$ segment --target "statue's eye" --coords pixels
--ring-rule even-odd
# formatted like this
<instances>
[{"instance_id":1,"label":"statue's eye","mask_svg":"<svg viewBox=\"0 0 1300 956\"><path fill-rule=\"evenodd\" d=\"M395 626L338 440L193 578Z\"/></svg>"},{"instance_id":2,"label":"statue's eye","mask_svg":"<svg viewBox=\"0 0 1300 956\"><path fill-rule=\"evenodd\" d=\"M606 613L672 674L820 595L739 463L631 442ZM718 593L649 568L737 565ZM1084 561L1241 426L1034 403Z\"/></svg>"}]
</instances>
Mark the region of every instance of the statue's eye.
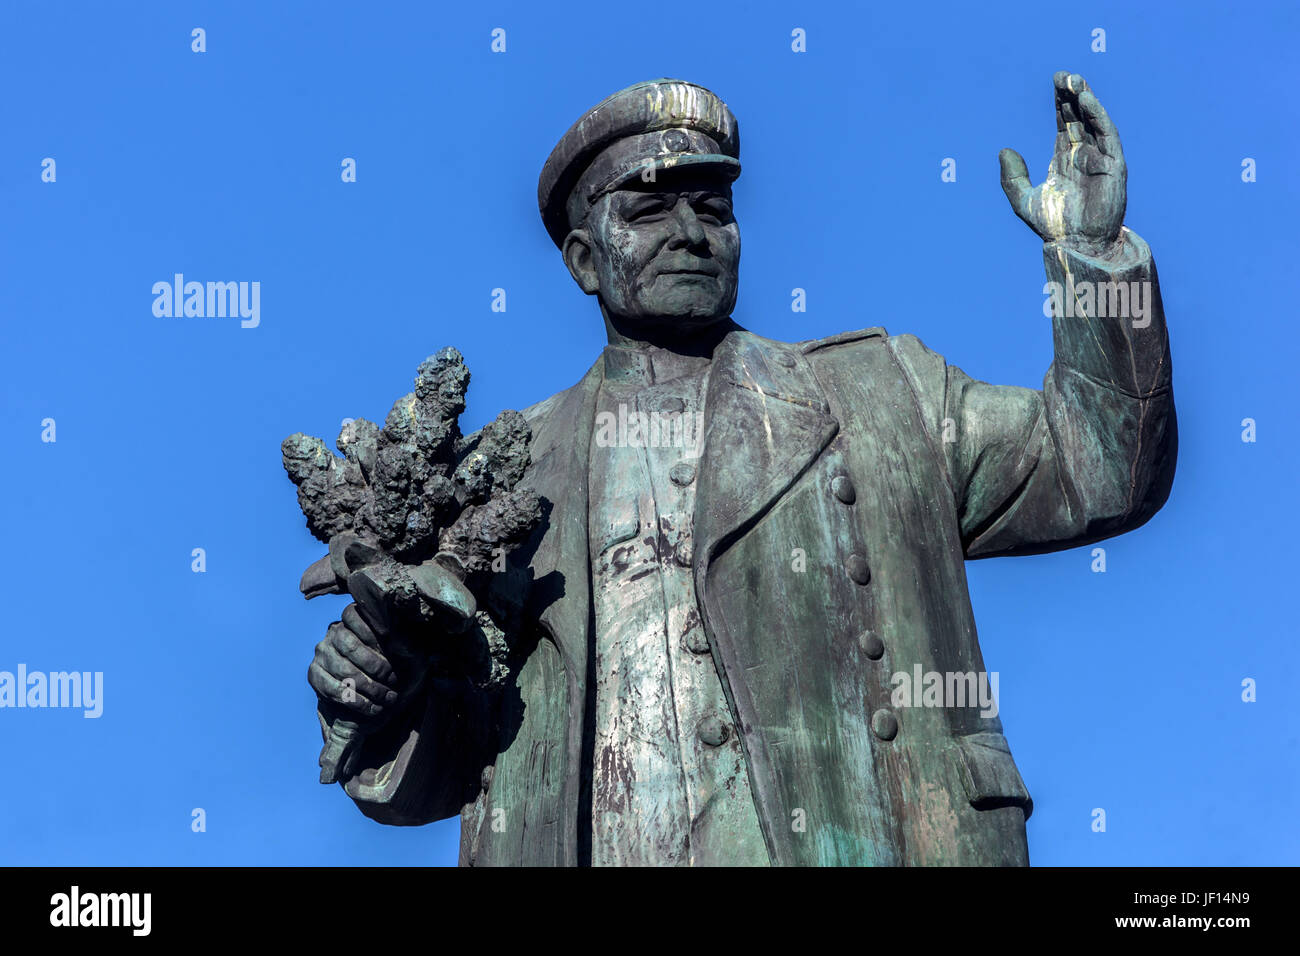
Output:
<instances>
[{"instance_id":1,"label":"statue's eye","mask_svg":"<svg viewBox=\"0 0 1300 956\"><path fill-rule=\"evenodd\" d=\"M694 205L694 211L699 219L709 224L720 225L730 222L732 218L731 206L726 200L720 197L711 197L697 201Z\"/></svg>"},{"instance_id":2,"label":"statue's eye","mask_svg":"<svg viewBox=\"0 0 1300 956\"><path fill-rule=\"evenodd\" d=\"M667 208L667 204L662 200L656 199L647 201L642 201L633 206L627 211L625 217L629 222L646 221L663 214Z\"/></svg>"}]
</instances>

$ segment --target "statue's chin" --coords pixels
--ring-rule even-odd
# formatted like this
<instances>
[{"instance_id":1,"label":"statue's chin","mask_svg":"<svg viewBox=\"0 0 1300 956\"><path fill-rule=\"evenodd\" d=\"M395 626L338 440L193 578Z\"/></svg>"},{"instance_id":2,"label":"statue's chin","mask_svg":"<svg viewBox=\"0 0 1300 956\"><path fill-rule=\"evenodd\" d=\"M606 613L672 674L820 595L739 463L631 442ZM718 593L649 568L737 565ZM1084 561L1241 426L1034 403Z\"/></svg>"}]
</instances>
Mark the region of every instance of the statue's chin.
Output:
<instances>
[{"instance_id":1,"label":"statue's chin","mask_svg":"<svg viewBox=\"0 0 1300 956\"><path fill-rule=\"evenodd\" d=\"M638 299L635 309L619 313L605 306L604 310L614 329L622 335L668 345L675 339L693 339L730 319L735 297L728 297L726 302L720 301L724 296L668 296Z\"/></svg>"},{"instance_id":2,"label":"statue's chin","mask_svg":"<svg viewBox=\"0 0 1300 956\"><path fill-rule=\"evenodd\" d=\"M663 335L696 333L728 318L729 312L720 313L692 310L683 312L660 313L640 317L637 324L643 331L657 333Z\"/></svg>"},{"instance_id":3,"label":"statue's chin","mask_svg":"<svg viewBox=\"0 0 1300 956\"><path fill-rule=\"evenodd\" d=\"M664 326L687 325L700 327L709 325L727 318L731 313L734 302L721 302L718 297L712 296L702 302L700 297L670 296L647 304L642 313L642 321L648 324L660 324Z\"/></svg>"}]
</instances>

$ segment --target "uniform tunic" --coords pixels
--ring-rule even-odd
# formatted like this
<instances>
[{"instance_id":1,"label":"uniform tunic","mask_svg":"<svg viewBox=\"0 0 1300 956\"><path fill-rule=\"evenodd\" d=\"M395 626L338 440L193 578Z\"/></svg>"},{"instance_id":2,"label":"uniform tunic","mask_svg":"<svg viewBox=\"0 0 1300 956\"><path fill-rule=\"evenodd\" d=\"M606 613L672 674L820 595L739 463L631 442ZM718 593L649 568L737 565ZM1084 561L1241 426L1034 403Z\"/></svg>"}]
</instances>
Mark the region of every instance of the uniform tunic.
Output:
<instances>
[{"instance_id":1,"label":"uniform tunic","mask_svg":"<svg viewBox=\"0 0 1300 956\"><path fill-rule=\"evenodd\" d=\"M635 350L612 346L606 349L606 377L599 393L597 427L590 455L591 518L589 528L596 635L595 658L596 705L592 795L593 865L767 865L768 858L751 792L744 758L700 617L692 575L692 526L709 361L657 349Z\"/></svg>"}]
</instances>

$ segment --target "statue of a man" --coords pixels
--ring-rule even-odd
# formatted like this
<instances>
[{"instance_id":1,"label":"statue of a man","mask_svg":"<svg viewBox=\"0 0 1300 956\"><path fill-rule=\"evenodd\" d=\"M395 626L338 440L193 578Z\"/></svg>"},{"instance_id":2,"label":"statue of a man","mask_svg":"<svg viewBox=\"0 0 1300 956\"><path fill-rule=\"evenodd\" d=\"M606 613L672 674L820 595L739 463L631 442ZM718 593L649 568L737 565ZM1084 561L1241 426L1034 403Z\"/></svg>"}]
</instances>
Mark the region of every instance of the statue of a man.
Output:
<instances>
[{"instance_id":1,"label":"statue of a man","mask_svg":"<svg viewBox=\"0 0 1300 956\"><path fill-rule=\"evenodd\" d=\"M1032 805L995 713L977 691L986 677L965 579L965 559L1072 548L1141 526L1165 501L1173 478L1176 444L1169 350L1150 249L1123 224L1126 170L1117 130L1080 75L1056 74L1057 140L1047 181L1032 188L1022 158L1002 152L1002 184L1015 212L1044 240L1045 269L1057 288L1053 359L1041 391L976 382L913 337L871 328L793 344L761 339L733 321L741 240L730 187L740 171L737 121L717 95L689 82L665 79L630 86L595 106L560 139L539 177L541 216L575 282L600 303L609 345L578 384L524 411L533 431L532 462L523 483L542 498L547 518L494 581L488 607L511 645L505 690L492 692L452 675L425 676L417 660L441 635L403 635L399 655L349 607L318 648L309 679L322 698L351 707L375 726L343 787L365 814L385 824L419 825L461 813L461 864L867 864L1028 864L1025 823ZM900 694L912 677L934 674L942 686Z\"/></svg>"}]
</instances>

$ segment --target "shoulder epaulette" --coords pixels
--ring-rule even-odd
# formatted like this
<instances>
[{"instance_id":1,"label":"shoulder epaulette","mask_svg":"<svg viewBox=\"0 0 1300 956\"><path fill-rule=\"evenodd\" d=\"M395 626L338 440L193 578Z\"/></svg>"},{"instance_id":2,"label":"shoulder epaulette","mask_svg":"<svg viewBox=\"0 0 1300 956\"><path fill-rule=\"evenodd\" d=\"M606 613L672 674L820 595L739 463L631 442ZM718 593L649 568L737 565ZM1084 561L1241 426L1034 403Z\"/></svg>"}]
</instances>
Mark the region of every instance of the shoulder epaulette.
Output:
<instances>
[{"instance_id":1,"label":"shoulder epaulette","mask_svg":"<svg viewBox=\"0 0 1300 956\"><path fill-rule=\"evenodd\" d=\"M885 337L889 335L883 327L870 328L844 332L824 338L798 343L798 346L805 355L820 349L875 337Z\"/></svg>"}]
</instances>

